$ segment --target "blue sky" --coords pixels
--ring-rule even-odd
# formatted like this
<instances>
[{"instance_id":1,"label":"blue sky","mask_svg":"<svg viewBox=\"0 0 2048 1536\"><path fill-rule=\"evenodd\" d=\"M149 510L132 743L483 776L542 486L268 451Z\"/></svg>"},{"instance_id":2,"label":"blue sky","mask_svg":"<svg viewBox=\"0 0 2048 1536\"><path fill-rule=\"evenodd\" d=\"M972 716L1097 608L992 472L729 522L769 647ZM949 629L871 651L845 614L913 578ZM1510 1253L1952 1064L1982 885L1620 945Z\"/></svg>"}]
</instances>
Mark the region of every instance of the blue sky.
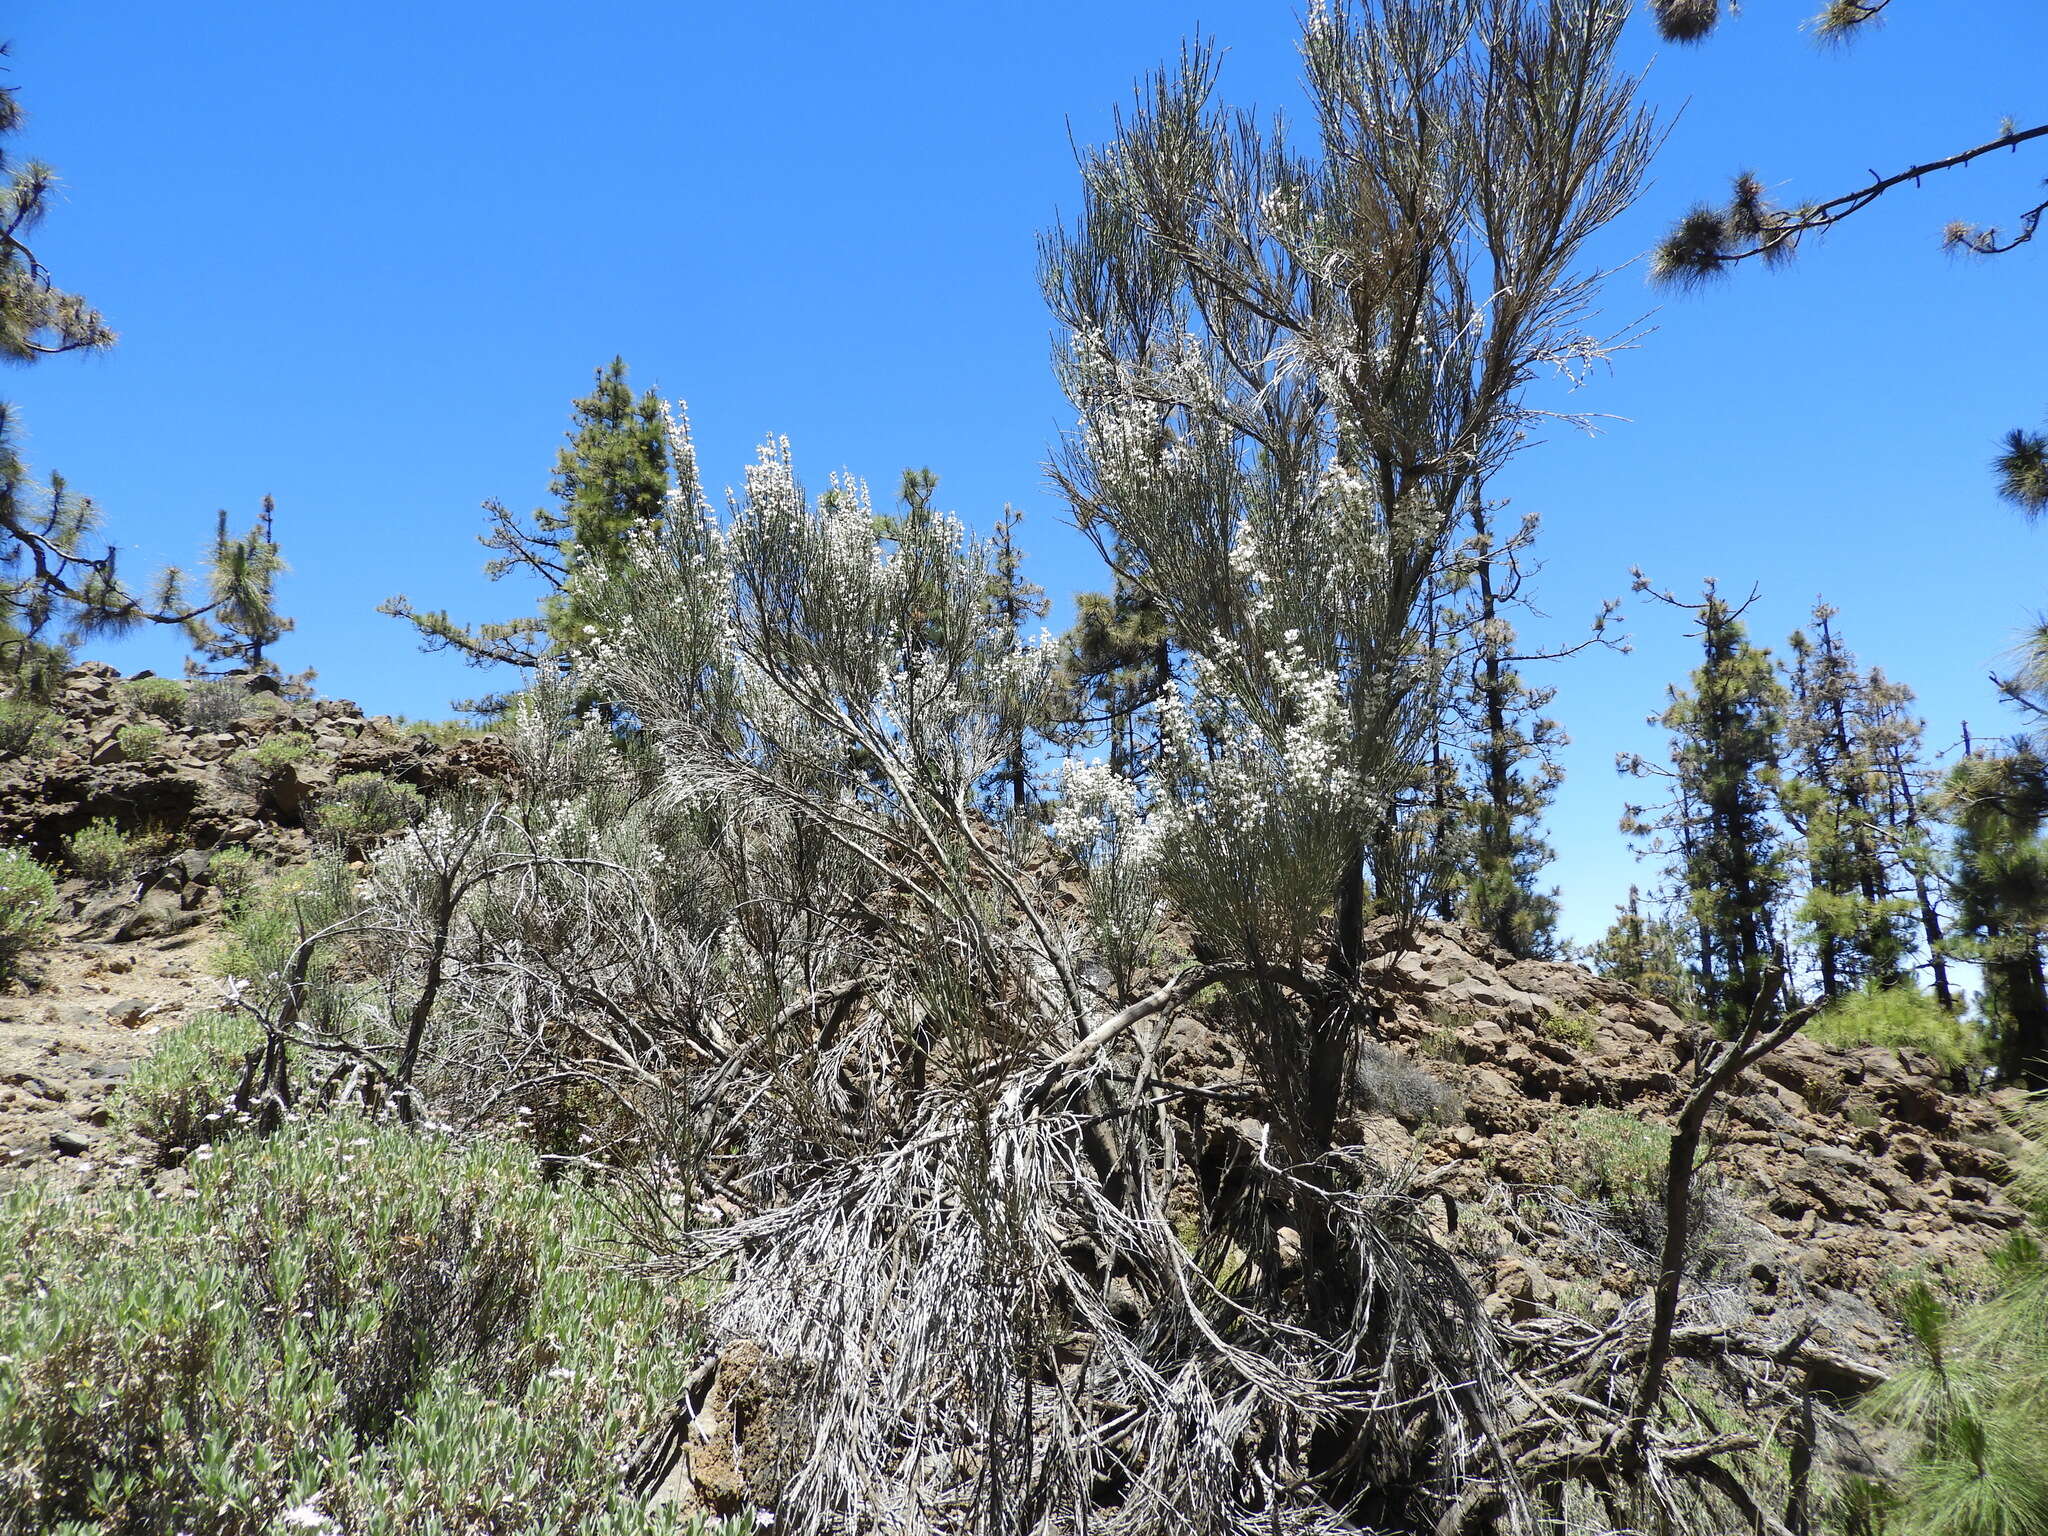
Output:
<instances>
[{"instance_id":1,"label":"blue sky","mask_svg":"<svg viewBox=\"0 0 2048 1536\"><path fill-rule=\"evenodd\" d=\"M886 488L906 464L939 470L942 501L983 522L1008 501L1024 509L1035 577L1060 598L1103 579L1045 486L1042 463L1066 416L1047 367L1048 323L1034 285L1034 235L1076 196L1070 140L1099 140L1134 78L1199 29L1224 44L1229 99L1283 108L1296 98L1293 7L1246 3L727 5L515 1L201 6L17 0L9 19L30 150L55 164L68 187L38 246L63 283L92 297L123 336L106 357L57 360L8 378L34 462L96 497L133 567L196 557L219 506L243 521L274 494L298 628L279 658L372 710L436 716L483 681L372 610L395 591L473 619L519 612L525 595L482 582L479 501L539 502L571 400L615 351L643 382L688 401L710 478L734 479L762 435L788 433L811 480L844 465ZM1635 259L1678 212L1748 165L1791 201L1994 137L2002 115L2042 120L2048 12L2037 0L1898 0L1884 29L1848 50L1818 50L1796 22L1818 0L1756 0L1705 49L1662 49L1638 22L1627 54L1673 127L1648 195L1603 241L1613 321L1649 316L1646 336L1567 403L1611 418L1593 439L1559 430L1494 486L1544 518L1541 638L1567 638L1638 563L1661 585L1759 587L1758 637L1778 642L1824 592L1852 646L1919 691L1935 744L2001 728L1985 675L2039 601L2040 537L1992 498L1984 468L2000 432L2048 412L2041 245L1990 263L1956 263L1937 246L1944 221L2006 218L2048 174L2048 152L1998 158L1885 200L1776 275L1745 271L1697 298L1652 291ZM1693 659L1677 615L1630 602L1631 656L1593 654L1553 669L1570 775L1551 823L1570 932L1596 935L1637 870L1618 834L1617 750L1658 750L1644 719ZM122 665L176 668L177 649L156 637L109 651Z\"/></svg>"}]
</instances>

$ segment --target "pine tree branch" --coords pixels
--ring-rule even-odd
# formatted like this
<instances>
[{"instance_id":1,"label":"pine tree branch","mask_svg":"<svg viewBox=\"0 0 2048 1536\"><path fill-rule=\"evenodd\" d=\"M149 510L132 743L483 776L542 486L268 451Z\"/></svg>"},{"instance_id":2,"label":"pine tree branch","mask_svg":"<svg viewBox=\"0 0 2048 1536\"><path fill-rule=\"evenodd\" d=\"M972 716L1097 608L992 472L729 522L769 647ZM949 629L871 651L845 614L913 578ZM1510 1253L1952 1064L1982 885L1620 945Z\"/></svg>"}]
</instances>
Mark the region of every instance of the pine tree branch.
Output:
<instances>
[{"instance_id":1,"label":"pine tree branch","mask_svg":"<svg viewBox=\"0 0 2048 1536\"><path fill-rule=\"evenodd\" d=\"M1696 208L1676 225L1660 247L1653 263L1653 274L1659 281L1695 284L1738 263L1760 257L1770 264L1790 258L1804 234L1829 228L1865 208L1886 193L1930 175L1965 166L1996 151L2017 149L2021 144L2048 136L2048 122L2025 129L2017 129L1957 154L1917 164L1886 177L1873 172L1871 183L1830 199L1791 210L1770 207L1753 177L1737 177L1732 202L1724 209ZM1965 226L1951 226L1946 237L1949 245L1985 255L2001 254L2032 239L2048 205L2046 201L2021 215L2022 233L2008 242L1998 241L1994 230L1972 231Z\"/></svg>"},{"instance_id":2,"label":"pine tree branch","mask_svg":"<svg viewBox=\"0 0 2048 1536\"><path fill-rule=\"evenodd\" d=\"M115 561L112 550L97 558L66 551L54 540L26 526L17 515L0 508L0 533L17 541L30 558L37 586L87 610L93 619L118 625L143 622L167 625L190 625L218 609L225 598L197 606L150 607L118 584L114 577Z\"/></svg>"}]
</instances>

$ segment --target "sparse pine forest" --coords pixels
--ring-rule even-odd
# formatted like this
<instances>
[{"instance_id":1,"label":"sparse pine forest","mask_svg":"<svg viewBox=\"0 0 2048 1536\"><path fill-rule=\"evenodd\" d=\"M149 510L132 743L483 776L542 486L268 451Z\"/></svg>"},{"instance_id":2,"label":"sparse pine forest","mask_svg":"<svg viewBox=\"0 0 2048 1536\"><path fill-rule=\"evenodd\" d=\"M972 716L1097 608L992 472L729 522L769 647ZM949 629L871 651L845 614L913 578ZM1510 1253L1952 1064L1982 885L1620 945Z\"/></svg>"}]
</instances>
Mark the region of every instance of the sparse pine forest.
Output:
<instances>
[{"instance_id":1,"label":"sparse pine forest","mask_svg":"<svg viewBox=\"0 0 2048 1536\"><path fill-rule=\"evenodd\" d=\"M1092 565L1070 589L1032 558L1039 522L1015 507L969 522L933 467L904 468L887 495L773 436L743 465L703 463L689 415L613 355L572 403L544 506L484 503L492 618L462 619L449 576L382 549L386 613L483 683L454 721L418 723L322 695L293 597L292 506L215 517L201 570L139 576L98 506L30 455L19 414L0 406L0 1536L615 1536L669 1531L879 1536L2048 1536L2048 632L2037 619L1984 685L1993 728L1927 723L1912 688L1858 654L1898 655L1888 622L1820 599L1783 635L1748 580L1629 570L1630 591L1558 621L1544 609L1551 532L1511 498L1545 431L1597 421L1564 392L1654 347L1610 254L1672 131L1636 42L1727 48L1733 6L1669 0L1319 0L1298 18L1299 113L1240 105L1224 47L1196 38L1138 83L1036 234L1063 421L1041 468ZM1644 264L1664 290L1735 308L1842 220L1986 155L2039 156L2048 127L2008 120L1994 139L1795 207L1751 175L1674 222ZM1576 939L1556 876L1570 677L1629 648L1627 628L1685 637L1683 675L1630 674L1649 735L1616 762L1614 831L1635 857L1606 932ZM0 352L46 371L116 343L110 324L36 254L59 183L18 145L35 71L0 92ZM2048 493L2042 436L1995 419L1954 479L1979 539L2024 562ZM2023 292L2042 204L1944 238ZM147 630L180 637L184 675L124 674L102 652ZM1894 0L1830 4L1811 25L1835 42L1873 33Z\"/></svg>"}]
</instances>

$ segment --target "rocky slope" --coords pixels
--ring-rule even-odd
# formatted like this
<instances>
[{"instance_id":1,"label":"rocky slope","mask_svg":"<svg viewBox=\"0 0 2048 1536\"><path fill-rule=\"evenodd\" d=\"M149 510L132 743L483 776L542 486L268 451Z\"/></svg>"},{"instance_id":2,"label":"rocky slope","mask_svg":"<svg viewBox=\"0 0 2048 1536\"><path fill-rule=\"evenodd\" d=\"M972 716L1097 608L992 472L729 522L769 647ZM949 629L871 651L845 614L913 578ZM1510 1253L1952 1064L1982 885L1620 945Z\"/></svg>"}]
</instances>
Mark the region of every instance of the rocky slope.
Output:
<instances>
[{"instance_id":1,"label":"rocky slope","mask_svg":"<svg viewBox=\"0 0 2048 1536\"><path fill-rule=\"evenodd\" d=\"M489 738L448 741L334 701L287 701L263 678L238 679L246 700L211 701L138 752L124 747L122 728L153 721L113 669L89 664L70 674L49 733L0 766L0 836L60 865L68 838L96 819L113 819L142 851L117 885L66 878L55 943L0 1008L0 1184L55 1164L67 1178L91 1177L124 1152L105 1143L105 1097L156 1038L218 995L204 961L220 925L213 862L224 847L248 847L274 868L306 855L308 811L347 773L374 772L432 791L509 772L506 752ZM1426 927L1407 948L1382 931L1379 978L1394 1006L1356 1064L1366 1111L1348 1132L1435 1196L1441 1233L1500 1312L1519 1320L1569 1317L1598 1322L1644 1294L1657 1217L1641 1176L1686 1083L1699 1034L1666 1008L1567 963L1517 962L1464 932ZM2001 1191L2009 1136L1996 1100L1959 1091L1932 1058L1880 1049L1839 1050L1797 1037L1732 1090L1714 1117L1697 1293L1720 1323L1780 1336L1800 1329L1818 1347L1883 1367L1902 1347L1884 1295L1900 1278L1930 1271L1965 1285L2022 1217ZM1246 1076L1225 1037L1191 1013L1161 1041L1160 1071L1186 1082L1228 1084ZM1262 1129L1217 1108L1190 1129L1196 1165L1241 1157Z\"/></svg>"},{"instance_id":2,"label":"rocky slope","mask_svg":"<svg viewBox=\"0 0 2048 1536\"><path fill-rule=\"evenodd\" d=\"M1379 975L1394 1004L1379 1041L1362 1047L1357 1068L1368 1112L1351 1129L1358 1140L1444 1198L1444 1237L1469 1259L1486 1261L1496 1303L1527 1315L1555 1309L1599 1319L1646 1290L1652 1277L1644 1250L1662 1231L1647 1163L1680 1104L1702 1033L1661 1004L1570 964L1516 960L1463 930L1426 927L1409 950L1383 951ZM1904 1338L1882 1305L1895 1283L1920 1274L1967 1285L2023 1218L2002 1189L2012 1142L1999 1098L1961 1090L1932 1056L1883 1048L1835 1049L1798 1035L1728 1092L1709 1124L1710 1158L1700 1177L1708 1220L1697 1265L1721 1319L1781 1331L1810 1323L1818 1343L1882 1361L1896 1356ZM1165 1069L1197 1082L1238 1075L1227 1043L1195 1019L1170 1034ZM1221 1128L1251 1138L1256 1126Z\"/></svg>"},{"instance_id":3,"label":"rocky slope","mask_svg":"<svg viewBox=\"0 0 2048 1536\"><path fill-rule=\"evenodd\" d=\"M236 676L189 691L183 719L152 712L139 700L148 672L124 678L111 666L90 662L70 672L45 724L21 751L0 758L0 845L23 846L59 875L60 906L49 945L24 965L24 984L0 996L0 1188L36 1172L89 1181L128 1153L108 1143L106 1099L161 1033L214 1004L220 991L205 962L219 933L221 900L212 863L224 848L247 848L258 857L257 871L285 867L308 853L307 818L322 792L350 773L376 773L431 792L508 771L504 750L487 739L453 741L362 712L343 700L288 700L266 676ZM67 841L91 823L110 821L129 842L133 855L114 877L89 881L68 868Z\"/></svg>"}]
</instances>

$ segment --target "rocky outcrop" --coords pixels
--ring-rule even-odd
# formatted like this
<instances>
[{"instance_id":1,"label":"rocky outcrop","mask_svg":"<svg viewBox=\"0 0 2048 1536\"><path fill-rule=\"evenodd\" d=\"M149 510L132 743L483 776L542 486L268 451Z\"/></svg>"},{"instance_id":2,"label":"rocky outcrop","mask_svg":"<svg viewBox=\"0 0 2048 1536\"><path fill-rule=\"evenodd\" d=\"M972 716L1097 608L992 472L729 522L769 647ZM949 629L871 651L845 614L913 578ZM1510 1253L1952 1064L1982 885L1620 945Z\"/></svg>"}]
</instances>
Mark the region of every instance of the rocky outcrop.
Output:
<instances>
[{"instance_id":1,"label":"rocky outcrop","mask_svg":"<svg viewBox=\"0 0 2048 1536\"><path fill-rule=\"evenodd\" d=\"M24 845L47 864L61 866L66 840L97 819L180 849L245 844L290 855L301 845L295 835L321 792L349 773L374 772L432 792L483 779L503 780L515 771L508 751L487 738L452 741L402 725L385 716L366 717L349 701L286 699L269 676L245 673L206 684L209 708L192 707L184 721L149 714L126 685L148 680L147 671L125 678L105 663L87 663L71 671L53 701L49 727L20 752L0 757L0 845ZM124 727L145 728L146 745L132 752L122 743ZM235 692L246 696L246 707L236 707Z\"/></svg>"},{"instance_id":2,"label":"rocky outcrop","mask_svg":"<svg viewBox=\"0 0 2048 1536\"><path fill-rule=\"evenodd\" d=\"M1399 947L1386 929L1379 934L1384 1016L1358 1058L1363 1113L1345 1132L1443 1197L1445 1241L1468 1257L1500 1307L1526 1312L1550 1306L1596 1316L1644 1290L1652 1278L1648 1244L1662 1218L1642 1190L1599 1190L1588 1177L1589 1142L1629 1126L1666 1127L1674 1116L1703 1032L1662 1005L1565 962L1517 961L1463 930L1430 926ZM1822 1345L1880 1360L1894 1359L1905 1341L1885 1302L1901 1281L1929 1273L1967 1285L2024 1218L2003 1191L2011 1142L1999 1096L1964 1090L1933 1057L1911 1051L1835 1049L1798 1035L1728 1092L1710 1123L1710 1157L1699 1177L1708 1229L1697 1283L1712 1292L1720 1317L1784 1332L1796 1316ZM1192 1016L1174 1026L1161 1069L1201 1084L1240 1077L1240 1065L1225 1037ZM1225 1124L1204 1132L1228 1141L1257 1131Z\"/></svg>"}]
</instances>

